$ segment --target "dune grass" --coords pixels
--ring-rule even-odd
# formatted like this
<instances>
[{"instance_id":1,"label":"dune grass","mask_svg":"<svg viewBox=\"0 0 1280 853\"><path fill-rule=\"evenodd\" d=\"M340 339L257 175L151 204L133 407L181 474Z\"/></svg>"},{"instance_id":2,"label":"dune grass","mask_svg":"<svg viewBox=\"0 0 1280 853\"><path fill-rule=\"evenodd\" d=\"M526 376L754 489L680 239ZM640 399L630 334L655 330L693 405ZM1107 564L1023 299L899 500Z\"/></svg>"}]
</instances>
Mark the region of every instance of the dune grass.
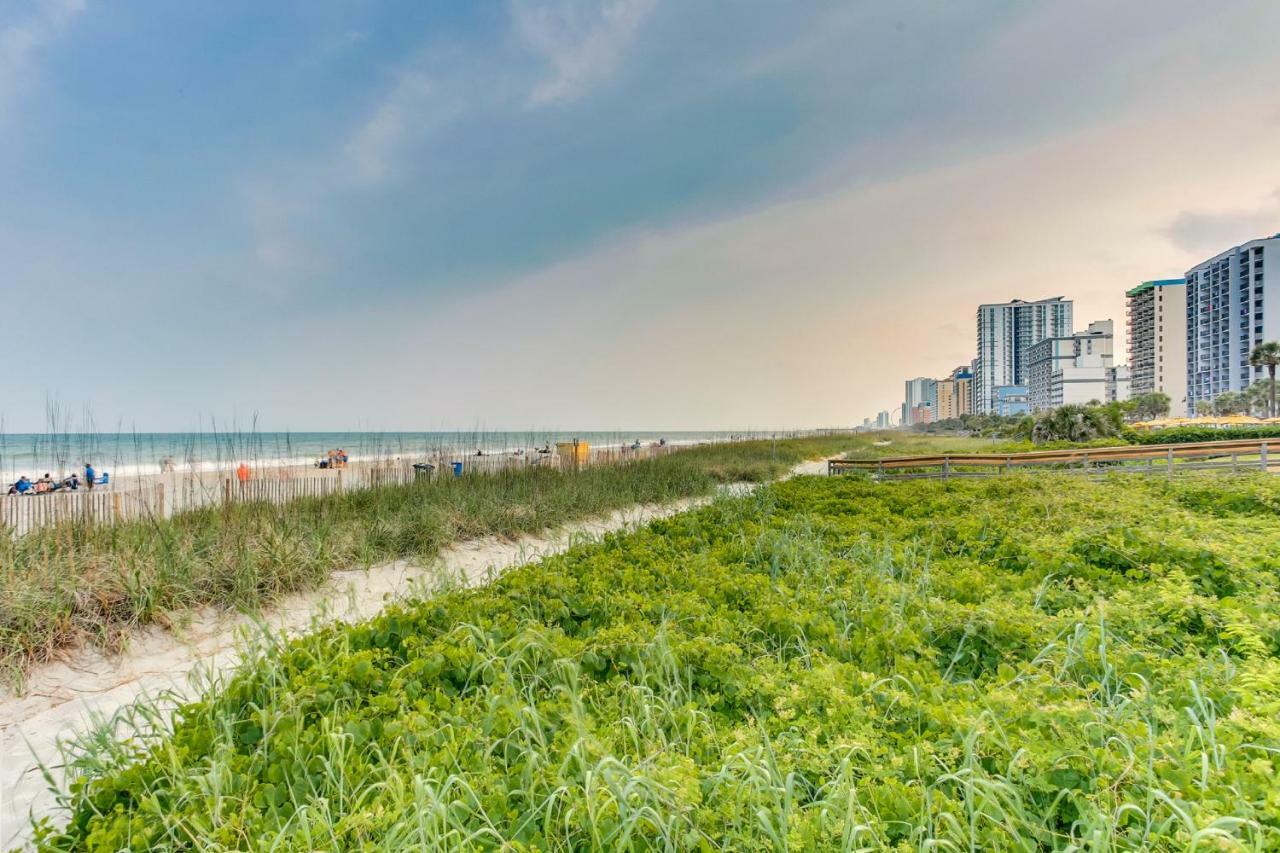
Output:
<instances>
[{"instance_id":1,"label":"dune grass","mask_svg":"<svg viewBox=\"0 0 1280 853\"><path fill-rule=\"evenodd\" d=\"M395 607L366 624L335 627L264 651L222 688L180 710L168 734L102 739L81 757L82 773L65 794L70 823L42 835L43 850L810 850L1275 849L1280 843L1280 804L1274 766L1280 750L1280 590L1273 544L1280 538L1280 485L1269 477L1084 480L1057 475L1013 475L993 480L875 484L857 478L795 479L509 572L494 584Z\"/></svg>"},{"instance_id":2,"label":"dune grass","mask_svg":"<svg viewBox=\"0 0 1280 853\"><path fill-rule=\"evenodd\" d=\"M132 626L165 620L176 611L203 606L251 610L267 605L283 594L314 587L335 570L366 566L397 558L428 560L448 543L488 535L510 536L535 532L638 503L664 502L709 494L718 483L770 480L807 458L866 450L871 437L834 436L695 447L656 459L566 473L536 468L491 475L439 479L292 501L286 504L246 503L189 512L172 518L101 526L66 524L14 539L0 534L0 677L19 686L23 670L61 648L87 641L110 647Z\"/></svg>"}]
</instances>

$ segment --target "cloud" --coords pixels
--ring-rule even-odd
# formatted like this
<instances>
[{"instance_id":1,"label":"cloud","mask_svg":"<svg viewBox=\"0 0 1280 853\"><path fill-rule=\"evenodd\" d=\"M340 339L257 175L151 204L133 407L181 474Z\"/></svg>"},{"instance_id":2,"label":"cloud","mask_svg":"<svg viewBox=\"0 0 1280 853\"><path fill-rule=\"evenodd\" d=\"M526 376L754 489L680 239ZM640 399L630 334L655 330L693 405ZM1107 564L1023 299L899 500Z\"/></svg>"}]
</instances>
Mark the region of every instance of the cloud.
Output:
<instances>
[{"instance_id":1,"label":"cloud","mask_svg":"<svg viewBox=\"0 0 1280 853\"><path fill-rule=\"evenodd\" d=\"M312 265L304 260L315 253L306 234L345 194L373 192L393 182L399 170L432 139L469 116L516 107L564 103L580 97L614 73L625 49L658 0L607 0L602 4L580 0L514 0L510 8L511 22L522 47L550 65L551 75L528 91L527 82L516 73L522 63L510 54L480 54L466 46L428 43L403 62L363 116L331 149L289 167L285 176L274 174L251 181L244 192L256 258L267 270L295 274Z\"/></svg>"},{"instance_id":2,"label":"cloud","mask_svg":"<svg viewBox=\"0 0 1280 853\"><path fill-rule=\"evenodd\" d=\"M516 32L528 49L551 66L551 75L534 86L528 97L529 106L550 105L574 100L614 74L626 49L647 17L657 5L657 0L605 0L603 4L582 0L513 0L511 11Z\"/></svg>"},{"instance_id":3,"label":"cloud","mask_svg":"<svg viewBox=\"0 0 1280 853\"><path fill-rule=\"evenodd\" d=\"M84 0L43 0L28 17L12 23L0 24L0 117L29 84L33 69L34 58L38 51L57 38L85 8Z\"/></svg>"},{"instance_id":4,"label":"cloud","mask_svg":"<svg viewBox=\"0 0 1280 853\"><path fill-rule=\"evenodd\" d=\"M1162 231L1174 246L1185 251L1210 256L1247 240L1270 235L1280 232L1280 190L1276 190L1256 209L1213 212L1184 211L1174 218Z\"/></svg>"},{"instance_id":5,"label":"cloud","mask_svg":"<svg viewBox=\"0 0 1280 853\"><path fill-rule=\"evenodd\" d=\"M441 306L431 294L408 294L347 319L346 331L361 342L360 352L328 347L322 372L360 398L347 401L362 411L411 413L421 419L441 410L411 400L449 399L446 413L461 423L509 424L517 412L522 425L641 428L812 425L850 422L900 401L903 377L942 374L971 359L973 306L993 298L1037 298L1062 293L1074 299L1078 322L1109 318L1123 326L1124 291L1137 282L1186 267L1190 255L1173 250L1151 223L1160 221L1175 198L1240 196L1274 155L1266 140L1214 140L1211 150L1175 133L1188 117L1176 112L1164 121L1104 125L1070 136L870 185L854 182L800 199L763 205L703 222L683 221L621 233L592 250L480 288L456 304ZM1235 120L1252 109L1246 97L1203 116L1209 123ZM266 373L276 387L307 388L305 376L284 380ZM287 409L308 407L299 390ZM423 317L431 317L431 335L420 334ZM296 336L303 342L321 337L310 329ZM376 371L381 385L359 381ZM1212 171L1228 154L1234 162Z\"/></svg>"},{"instance_id":6,"label":"cloud","mask_svg":"<svg viewBox=\"0 0 1280 853\"><path fill-rule=\"evenodd\" d=\"M352 182L358 185L368 185L384 180L391 167L391 162L410 130L419 122L436 87L424 73L416 70L406 70L400 74L395 84L376 106L372 112L351 134L344 148L344 153Z\"/></svg>"}]
</instances>

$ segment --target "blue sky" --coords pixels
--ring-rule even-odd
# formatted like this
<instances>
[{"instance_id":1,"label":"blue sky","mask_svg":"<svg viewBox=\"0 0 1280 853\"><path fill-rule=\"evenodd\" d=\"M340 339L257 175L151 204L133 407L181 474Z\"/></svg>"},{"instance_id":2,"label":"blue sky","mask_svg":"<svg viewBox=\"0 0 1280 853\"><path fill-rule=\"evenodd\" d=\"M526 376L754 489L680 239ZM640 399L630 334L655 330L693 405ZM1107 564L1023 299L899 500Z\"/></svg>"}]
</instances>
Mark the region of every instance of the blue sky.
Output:
<instances>
[{"instance_id":1,"label":"blue sky","mask_svg":"<svg viewBox=\"0 0 1280 853\"><path fill-rule=\"evenodd\" d=\"M47 398L114 428L185 429L203 418L260 415L267 427L427 429L459 427L704 428L843 424L896 404L904 377L944 372L970 356L977 301L1072 295L1079 320L1123 316L1123 292L1136 281L1173 275L1225 244L1280 230L1280 4L1255 1L1014 2L1010 0L780 3L652 0L463 2L98 3L93 0L0 0L0 294L11 340L0 384L0 410L7 432L41 428Z\"/></svg>"}]
</instances>

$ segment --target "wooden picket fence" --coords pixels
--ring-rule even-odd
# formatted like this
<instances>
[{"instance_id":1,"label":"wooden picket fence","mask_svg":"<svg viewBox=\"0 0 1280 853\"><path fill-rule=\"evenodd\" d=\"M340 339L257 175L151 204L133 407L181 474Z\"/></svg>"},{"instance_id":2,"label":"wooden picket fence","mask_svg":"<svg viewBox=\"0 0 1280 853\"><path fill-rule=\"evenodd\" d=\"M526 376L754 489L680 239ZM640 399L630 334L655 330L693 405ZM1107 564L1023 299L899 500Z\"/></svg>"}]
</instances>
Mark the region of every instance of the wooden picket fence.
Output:
<instances>
[{"instance_id":1,"label":"wooden picket fence","mask_svg":"<svg viewBox=\"0 0 1280 853\"><path fill-rule=\"evenodd\" d=\"M163 483L131 489L104 489L68 491L0 497L0 529L7 529L14 535L22 535L39 528L69 522L96 524L165 516L165 488Z\"/></svg>"}]
</instances>

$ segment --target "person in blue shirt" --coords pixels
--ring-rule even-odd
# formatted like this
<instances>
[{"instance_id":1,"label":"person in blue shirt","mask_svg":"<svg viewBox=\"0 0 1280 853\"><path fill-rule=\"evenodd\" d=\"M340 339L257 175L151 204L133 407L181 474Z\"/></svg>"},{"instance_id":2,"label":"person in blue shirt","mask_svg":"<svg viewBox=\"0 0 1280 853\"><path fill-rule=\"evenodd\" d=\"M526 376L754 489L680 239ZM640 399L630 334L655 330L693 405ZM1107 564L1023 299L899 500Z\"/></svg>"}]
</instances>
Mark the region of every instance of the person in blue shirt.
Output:
<instances>
[{"instance_id":1,"label":"person in blue shirt","mask_svg":"<svg viewBox=\"0 0 1280 853\"><path fill-rule=\"evenodd\" d=\"M22 475L13 486L13 491L19 494L24 494L32 489L32 482L24 475Z\"/></svg>"},{"instance_id":2,"label":"person in blue shirt","mask_svg":"<svg viewBox=\"0 0 1280 853\"><path fill-rule=\"evenodd\" d=\"M91 490L94 485L96 473L90 462L85 462L85 483L87 488Z\"/></svg>"}]
</instances>

